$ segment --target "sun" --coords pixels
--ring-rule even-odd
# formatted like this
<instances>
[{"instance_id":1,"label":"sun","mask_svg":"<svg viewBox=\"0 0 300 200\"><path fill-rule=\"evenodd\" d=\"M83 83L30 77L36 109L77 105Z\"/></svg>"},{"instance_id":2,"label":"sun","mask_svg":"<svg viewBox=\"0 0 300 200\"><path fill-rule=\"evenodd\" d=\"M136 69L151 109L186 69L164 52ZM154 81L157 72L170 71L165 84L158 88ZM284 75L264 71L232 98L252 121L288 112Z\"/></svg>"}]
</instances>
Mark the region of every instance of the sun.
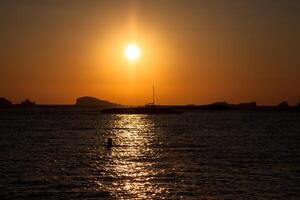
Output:
<instances>
[{"instance_id":1,"label":"sun","mask_svg":"<svg viewBox=\"0 0 300 200\"><path fill-rule=\"evenodd\" d=\"M130 44L126 46L124 50L124 54L126 58L130 61L136 61L140 56L140 48L135 44Z\"/></svg>"}]
</instances>

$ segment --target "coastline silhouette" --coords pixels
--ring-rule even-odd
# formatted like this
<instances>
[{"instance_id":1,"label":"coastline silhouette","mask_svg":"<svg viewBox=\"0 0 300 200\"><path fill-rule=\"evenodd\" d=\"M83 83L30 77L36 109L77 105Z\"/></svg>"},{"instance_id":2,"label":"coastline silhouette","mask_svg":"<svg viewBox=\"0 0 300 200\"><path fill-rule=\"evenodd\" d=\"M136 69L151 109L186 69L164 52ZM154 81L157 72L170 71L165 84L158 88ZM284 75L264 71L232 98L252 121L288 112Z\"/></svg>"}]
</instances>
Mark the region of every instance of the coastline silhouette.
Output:
<instances>
[{"instance_id":1,"label":"coastline silhouette","mask_svg":"<svg viewBox=\"0 0 300 200\"><path fill-rule=\"evenodd\" d=\"M235 104L231 104L224 101L221 101L205 105L190 104L184 105L159 105L147 106L149 105L141 106L137 106L123 105L118 103L114 103L106 100L99 99L95 97L87 96L82 97L77 97L75 104L63 105L49 105L37 104L36 102L26 99L20 103L14 104L11 101L4 97L0 97L0 108L7 108L22 107L29 108L33 107L54 106L59 106L82 107L96 108L103 109L103 113L130 113L145 114L153 112L153 113L162 114L166 113L179 114L181 110L291 110L300 108L300 102L295 105L289 105L287 101L280 102L277 106L267 105L266 106L258 105L255 101L243 103Z\"/></svg>"},{"instance_id":2,"label":"coastline silhouette","mask_svg":"<svg viewBox=\"0 0 300 200\"><path fill-rule=\"evenodd\" d=\"M10 101L3 97L0 97L0 108L7 107L11 107L13 105Z\"/></svg>"}]
</instances>

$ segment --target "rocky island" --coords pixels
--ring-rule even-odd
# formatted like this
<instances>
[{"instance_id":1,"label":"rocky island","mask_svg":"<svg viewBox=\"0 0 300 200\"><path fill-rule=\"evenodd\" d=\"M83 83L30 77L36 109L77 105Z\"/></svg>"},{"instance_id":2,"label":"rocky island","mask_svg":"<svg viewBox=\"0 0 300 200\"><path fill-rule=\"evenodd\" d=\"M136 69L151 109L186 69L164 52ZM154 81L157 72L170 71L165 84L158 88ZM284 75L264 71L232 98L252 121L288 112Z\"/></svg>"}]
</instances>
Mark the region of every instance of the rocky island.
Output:
<instances>
[{"instance_id":1,"label":"rocky island","mask_svg":"<svg viewBox=\"0 0 300 200\"><path fill-rule=\"evenodd\" d=\"M0 108L2 108L11 107L12 105L12 103L10 101L3 97L0 97Z\"/></svg>"},{"instance_id":2,"label":"rocky island","mask_svg":"<svg viewBox=\"0 0 300 200\"><path fill-rule=\"evenodd\" d=\"M83 96L85 97L80 97L76 99L76 101L75 106L86 107L118 107L121 105L119 104L118 104L103 100L88 96Z\"/></svg>"}]
</instances>

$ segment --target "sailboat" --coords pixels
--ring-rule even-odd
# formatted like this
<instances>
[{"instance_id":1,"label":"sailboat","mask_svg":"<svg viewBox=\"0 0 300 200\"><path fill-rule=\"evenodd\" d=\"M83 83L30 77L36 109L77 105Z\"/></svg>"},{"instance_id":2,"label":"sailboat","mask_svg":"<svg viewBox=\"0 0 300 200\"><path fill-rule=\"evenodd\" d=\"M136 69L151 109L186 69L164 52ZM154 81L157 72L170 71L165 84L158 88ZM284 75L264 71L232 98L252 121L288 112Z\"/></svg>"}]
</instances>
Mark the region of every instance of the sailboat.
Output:
<instances>
[{"instance_id":1,"label":"sailboat","mask_svg":"<svg viewBox=\"0 0 300 200\"><path fill-rule=\"evenodd\" d=\"M155 104L154 86L153 84L152 98L152 102L145 105L146 106L132 107L120 107L116 108L104 109L103 108L102 113L115 114L181 114L182 112L177 110L160 106Z\"/></svg>"},{"instance_id":2,"label":"sailboat","mask_svg":"<svg viewBox=\"0 0 300 200\"><path fill-rule=\"evenodd\" d=\"M145 105L145 107L155 107L156 106L155 103L155 99L154 90L154 86L153 84L152 91L152 102Z\"/></svg>"}]
</instances>

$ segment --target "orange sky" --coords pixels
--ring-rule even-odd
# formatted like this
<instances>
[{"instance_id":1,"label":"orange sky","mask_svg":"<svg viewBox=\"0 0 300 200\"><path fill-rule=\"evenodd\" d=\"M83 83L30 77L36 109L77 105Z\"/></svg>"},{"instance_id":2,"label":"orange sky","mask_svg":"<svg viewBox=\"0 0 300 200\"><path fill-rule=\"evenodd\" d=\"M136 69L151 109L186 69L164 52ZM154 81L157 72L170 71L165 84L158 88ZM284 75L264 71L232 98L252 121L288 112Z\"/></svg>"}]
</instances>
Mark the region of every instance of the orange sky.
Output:
<instances>
[{"instance_id":1,"label":"orange sky","mask_svg":"<svg viewBox=\"0 0 300 200\"><path fill-rule=\"evenodd\" d=\"M222 1L213 0L208 2L199 0L181 1L177 0L171 1L87 1L81 0L67 1L61 0L27 1L5 0L0 2L0 94L15 102L28 98L42 104L73 104L76 97L88 95L124 104L144 104L150 102L152 97L152 83L156 86L156 94L160 104L203 104L218 101L225 101L234 103L252 101L256 101L260 104L276 104L286 99L291 105L300 101L300 65L299 57L300 35L300 2L291 0L283 1L276 0ZM139 43L142 53L141 58L134 64L128 62L123 55L124 47L131 42Z\"/></svg>"}]
</instances>

